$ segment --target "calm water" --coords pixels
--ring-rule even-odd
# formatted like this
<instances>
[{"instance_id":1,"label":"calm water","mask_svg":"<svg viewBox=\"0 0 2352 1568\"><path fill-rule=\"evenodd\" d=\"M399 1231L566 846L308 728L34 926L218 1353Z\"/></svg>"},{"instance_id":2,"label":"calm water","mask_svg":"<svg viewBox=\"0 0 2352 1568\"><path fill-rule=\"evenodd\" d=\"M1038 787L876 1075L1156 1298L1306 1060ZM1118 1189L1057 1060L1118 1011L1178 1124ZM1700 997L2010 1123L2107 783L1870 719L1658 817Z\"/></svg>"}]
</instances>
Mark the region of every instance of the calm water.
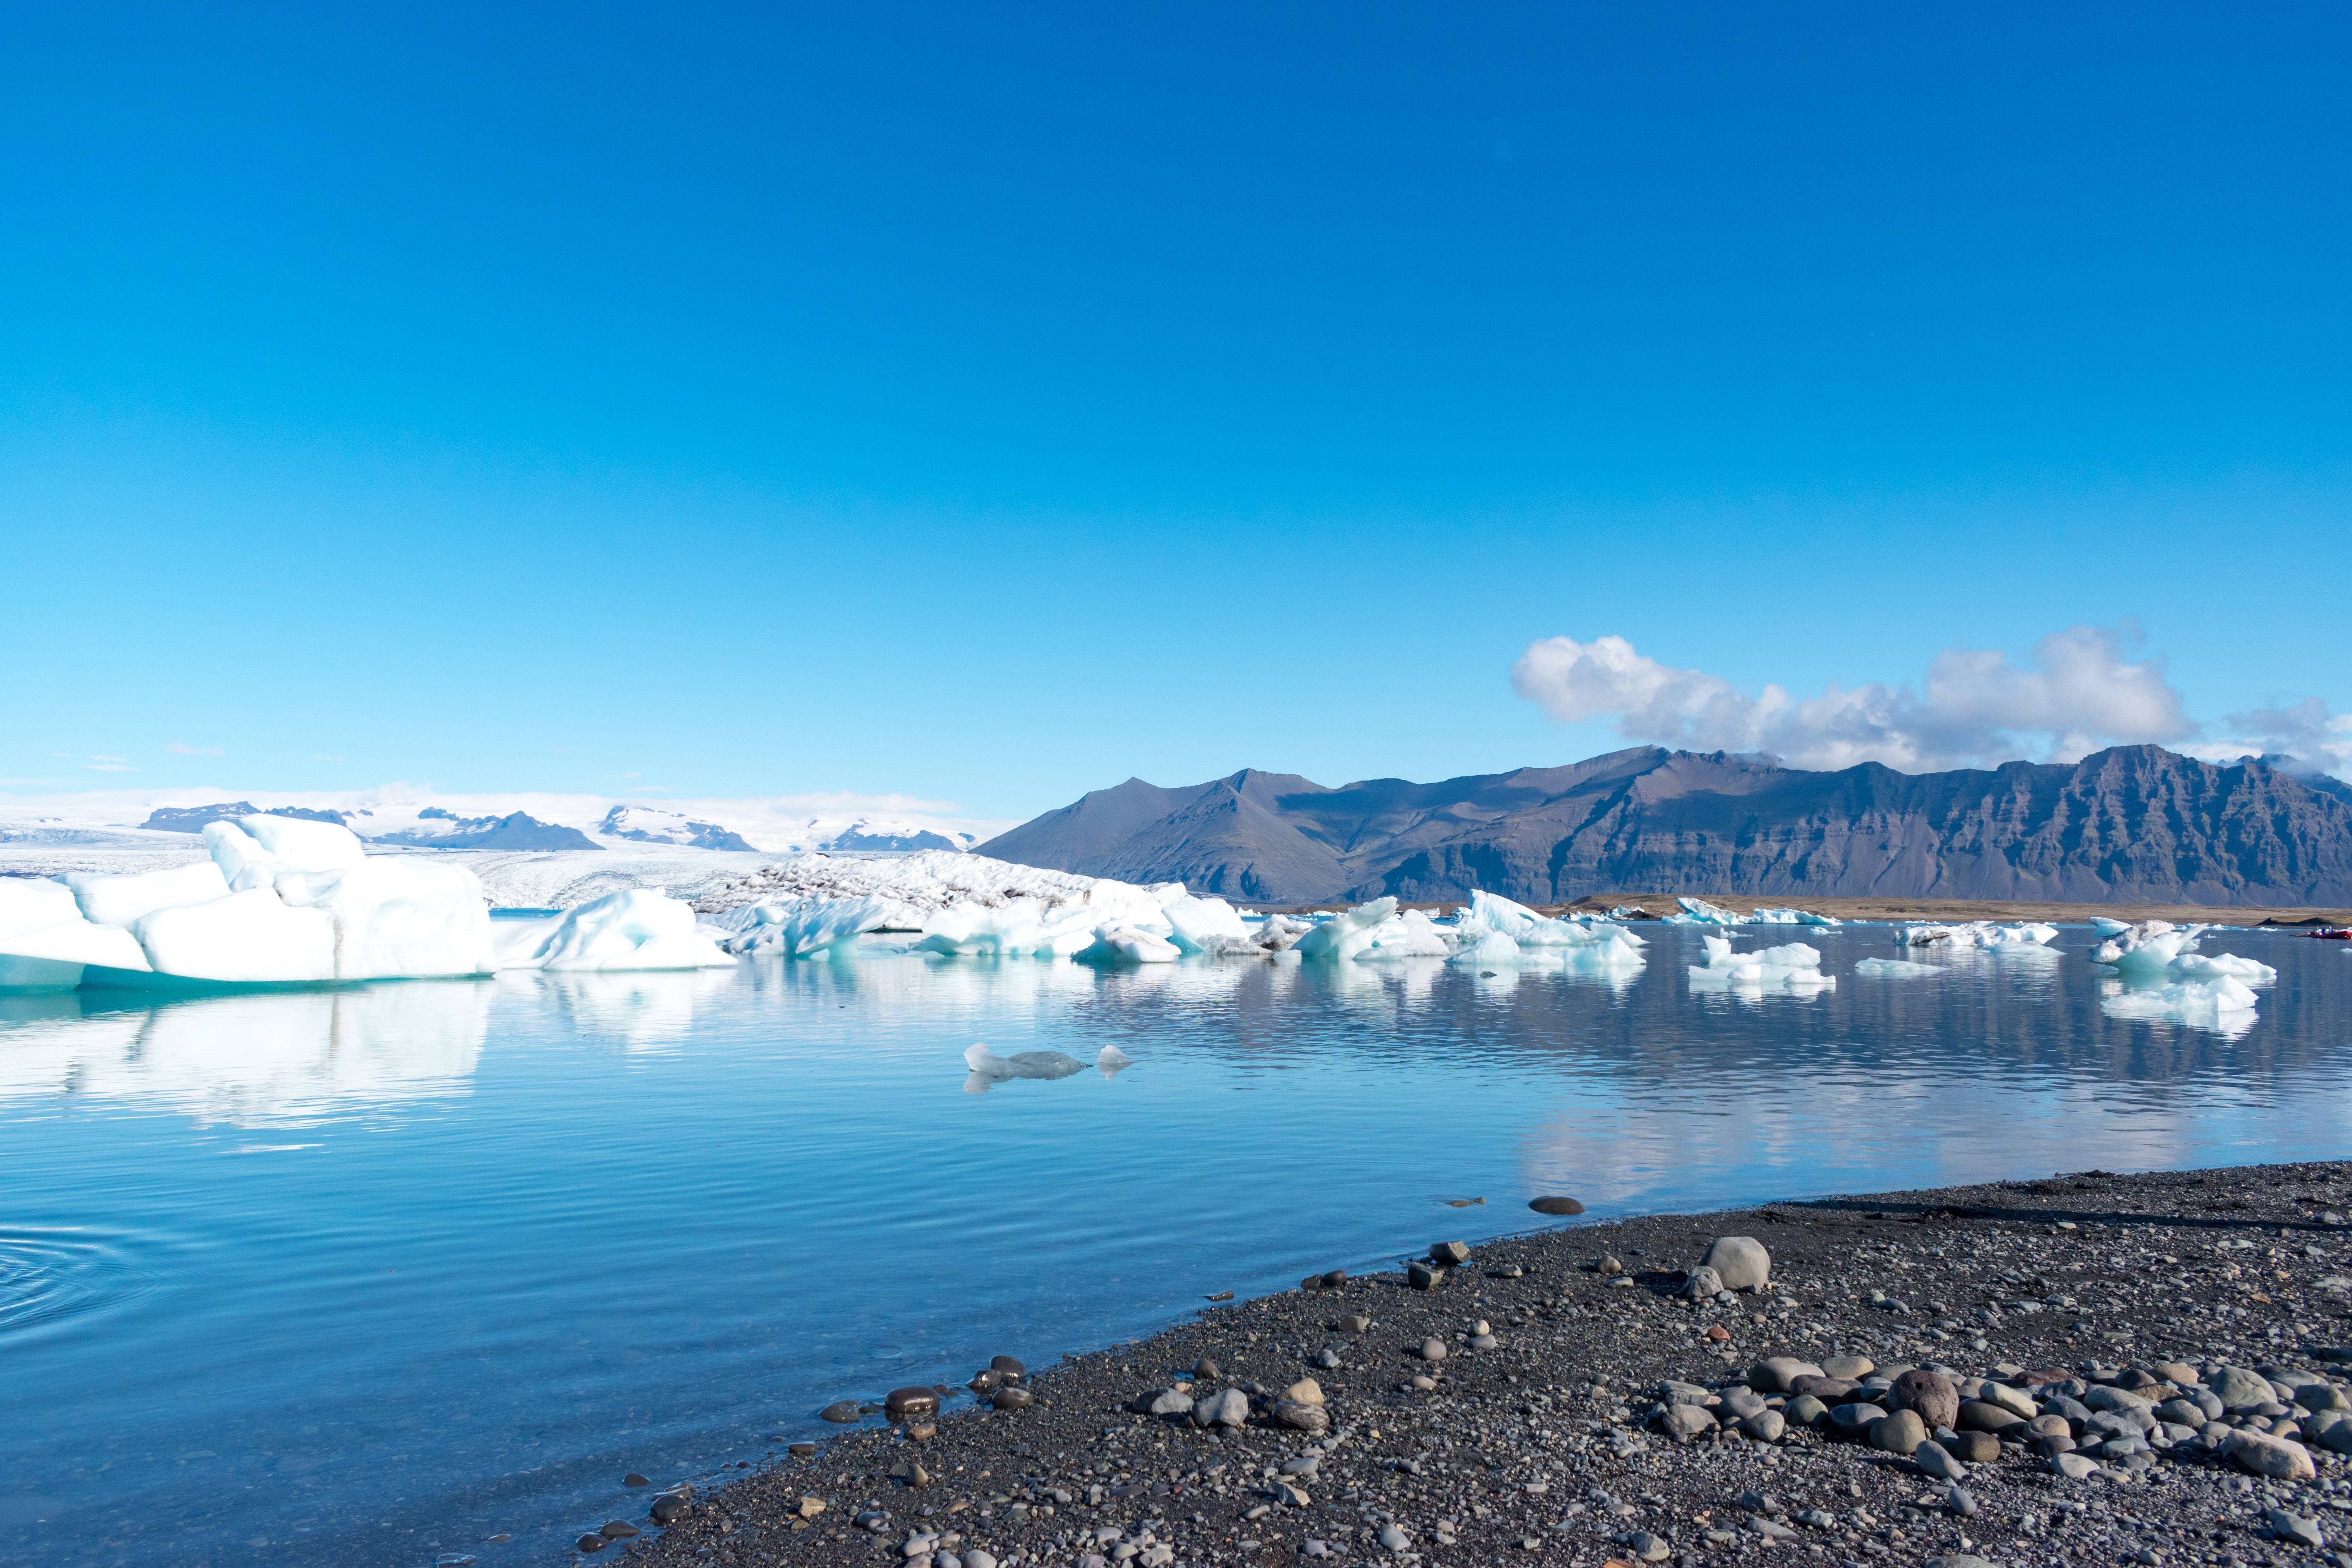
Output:
<instances>
[{"instance_id":1,"label":"calm water","mask_svg":"<svg viewBox=\"0 0 2352 1568\"><path fill-rule=\"evenodd\" d=\"M665 1482L814 1433L826 1400L966 1374L992 1352L1039 1362L1166 1323L1216 1290L1260 1291L1329 1266L1374 1267L1433 1241L1527 1227L1528 1194L1572 1192L1598 1215L2025 1174L2345 1154L2352 1100L2352 955L2337 945L2259 933L2207 942L2280 967L2242 1037L2105 1016L2081 930L2047 953L1962 955L1928 980L1864 979L1853 962L1892 953L1883 927L1816 937L1841 984L1815 999L1692 996L1696 932L1652 929L1649 967L1631 982L1412 966L1192 965L1101 974L1072 965L893 957L678 975L509 978L127 1005L91 996L0 999L0 1559L53 1563L412 1563L467 1551L485 1566L556 1560L571 1534L642 1503L617 1485L630 1468ZM1133 1067L968 1092L961 1052L977 1039L998 1050L1123 1048Z\"/></svg>"}]
</instances>

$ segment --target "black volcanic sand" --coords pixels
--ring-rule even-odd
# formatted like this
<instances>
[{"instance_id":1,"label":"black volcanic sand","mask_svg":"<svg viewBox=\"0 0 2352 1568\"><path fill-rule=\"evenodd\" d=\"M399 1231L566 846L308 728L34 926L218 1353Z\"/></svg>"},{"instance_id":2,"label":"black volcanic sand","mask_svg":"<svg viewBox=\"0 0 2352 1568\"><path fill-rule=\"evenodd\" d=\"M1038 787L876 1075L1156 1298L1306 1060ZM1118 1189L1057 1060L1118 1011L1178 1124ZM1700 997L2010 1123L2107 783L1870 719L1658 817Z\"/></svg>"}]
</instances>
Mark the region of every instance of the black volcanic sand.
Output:
<instances>
[{"instance_id":1,"label":"black volcanic sand","mask_svg":"<svg viewBox=\"0 0 2352 1568\"><path fill-rule=\"evenodd\" d=\"M1207 1309L1160 1335L1031 1371L1028 1409L978 1409L961 1389L931 1428L873 1417L805 1454L705 1479L679 1518L656 1530L645 1491L614 1487L612 1518L644 1528L593 1559L668 1564L887 1563L1032 1564L1349 1564L1744 1561L1788 1552L1827 1563L2352 1563L2352 1461L2311 1440L2315 1479L2273 1481L2209 1447L2226 1426L2071 1480L2017 1441L1963 1478L1973 1518L1913 1460L1801 1426L1770 1444L1717 1429L1679 1443L1662 1428L1662 1379L1728 1389L1764 1356L1863 1355L1885 1369L1920 1363L2058 1394L2055 1379L2218 1381L2224 1363L2277 1381L2316 1370L2342 1385L2352 1330L2352 1164L2323 1163L2122 1177L2095 1172L2053 1179L1569 1226L1485 1244L1432 1290L1412 1289L1403 1271ZM1133 1413L1130 1403L1186 1375L1206 1357L1222 1370L1191 1389L1279 1392L1304 1376L1319 1382L1333 1425L1324 1437L1273 1425L1268 1397L1253 1397L1248 1426L1226 1433ZM1695 1305L1671 1294L1713 1237L1750 1235L1771 1249L1770 1289ZM2325 1535L2322 1548L2278 1533L2289 1515ZM1312 1454L1317 1466L1279 1491L1276 1468ZM1496 1348L1468 1348L1475 1321L1490 1323ZM2326 1422L2293 1406L2263 1425ZM1628 1284L1595 1269L1603 1255L1622 1260ZM1433 1336L1452 1352L1433 1366L1420 1352Z\"/></svg>"}]
</instances>

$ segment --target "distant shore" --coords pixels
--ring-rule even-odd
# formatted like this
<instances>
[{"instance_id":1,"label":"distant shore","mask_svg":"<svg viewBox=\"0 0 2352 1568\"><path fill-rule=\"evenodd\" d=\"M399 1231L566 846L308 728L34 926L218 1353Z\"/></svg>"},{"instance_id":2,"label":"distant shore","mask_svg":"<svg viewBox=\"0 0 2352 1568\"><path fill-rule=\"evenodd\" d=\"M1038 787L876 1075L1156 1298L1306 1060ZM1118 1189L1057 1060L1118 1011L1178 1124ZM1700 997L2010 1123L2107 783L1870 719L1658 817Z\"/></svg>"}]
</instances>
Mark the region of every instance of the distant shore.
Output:
<instances>
[{"instance_id":1,"label":"distant shore","mask_svg":"<svg viewBox=\"0 0 2352 1568\"><path fill-rule=\"evenodd\" d=\"M1741 915L1761 909L1796 908L1851 921L1916 921L1947 922L1976 921L2084 923L2095 917L2129 921L2160 919L2179 924L2196 923L2247 928L2306 929L2352 926L2352 908L2239 907L2148 903L1978 900L1895 898L1821 898L1795 895L1764 897L1708 893L1700 897ZM1644 918L1658 919L1677 911L1675 894L1618 892L1591 895L1566 903L1531 906L1547 914L1606 913L1614 909L1638 910ZM1239 899L1252 909L1290 912L1345 907L1356 900L1345 899L1285 907ZM1463 900L1406 901L1400 906L1434 912L1457 907Z\"/></svg>"},{"instance_id":2,"label":"distant shore","mask_svg":"<svg viewBox=\"0 0 2352 1568\"><path fill-rule=\"evenodd\" d=\"M992 1407L949 1384L910 1393L948 1406L882 1421L881 1387L841 1391L866 1417L838 1436L658 1500L614 1488L613 1532L629 1561L691 1565L904 1563L908 1568L1286 1568L1310 1559L1335 1565L1750 1562L1767 1546L1951 1568L2056 1563L2080 1546L2100 1562L2175 1562L2168 1546L2192 1540L2217 1562L2328 1563L2352 1521L2342 1408L2352 1331L2352 1282L2344 1276L2352 1165L2313 1163L2126 1176L2100 1173L1564 1227L1487 1241L1447 1268L1309 1279L1303 1289L1205 1310L1158 1334L1030 1371L1017 1408ZM1717 1236L1752 1237L1770 1249L1770 1289L1693 1301L1683 1281ZM1892 1405L1885 1381L1916 1365L1967 1402L1924 1423L1934 1454L1867 1426ZM589 1520L583 1552L607 1544Z\"/></svg>"}]
</instances>

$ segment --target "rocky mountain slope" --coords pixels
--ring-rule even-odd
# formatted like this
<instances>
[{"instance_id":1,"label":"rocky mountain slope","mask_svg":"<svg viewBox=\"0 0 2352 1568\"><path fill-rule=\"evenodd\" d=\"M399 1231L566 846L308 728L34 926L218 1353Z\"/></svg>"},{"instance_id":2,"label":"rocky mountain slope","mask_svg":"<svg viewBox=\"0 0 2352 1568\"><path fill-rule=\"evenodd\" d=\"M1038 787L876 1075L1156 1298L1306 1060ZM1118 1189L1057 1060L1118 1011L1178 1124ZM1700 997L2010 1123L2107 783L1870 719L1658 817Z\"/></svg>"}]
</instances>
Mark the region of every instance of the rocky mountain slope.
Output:
<instances>
[{"instance_id":1,"label":"rocky mountain slope","mask_svg":"<svg viewBox=\"0 0 2352 1568\"><path fill-rule=\"evenodd\" d=\"M2212 765L2150 746L2111 748L2072 764L2010 763L1996 769L1907 775L1874 763L1830 773L1799 771L1751 757L1635 748L1570 765L1422 784L1381 779L1330 788L1297 776L1246 771L1202 784L1166 789L1137 780L1093 794L980 846L980 854L1032 865L1131 880L1181 879L1197 889L1275 905L1393 894L1413 900L1463 899L1475 887L1543 904L1612 891L2144 902L2295 906L2352 903L2352 802L2258 759Z\"/></svg>"}]
</instances>

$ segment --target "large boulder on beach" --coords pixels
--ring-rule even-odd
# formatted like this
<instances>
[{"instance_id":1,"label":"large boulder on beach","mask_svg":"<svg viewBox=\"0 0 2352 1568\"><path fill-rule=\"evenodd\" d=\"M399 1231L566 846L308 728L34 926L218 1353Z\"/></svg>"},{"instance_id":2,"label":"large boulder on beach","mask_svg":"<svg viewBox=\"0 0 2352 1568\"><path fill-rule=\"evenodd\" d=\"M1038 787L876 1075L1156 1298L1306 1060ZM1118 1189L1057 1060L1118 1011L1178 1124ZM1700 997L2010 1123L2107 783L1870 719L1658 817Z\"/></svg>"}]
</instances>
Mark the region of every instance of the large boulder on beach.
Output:
<instances>
[{"instance_id":1,"label":"large boulder on beach","mask_svg":"<svg viewBox=\"0 0 2352 1568\"><path fill-rule=\"evenodd\" d=\"M1196 1401L1192 1406L1192 1418L1196 1426L1237 1428L1245 1425L1249 1415L1248 1397L1239 1390L1229 1388Z\"/></svg>"},{"instance_id":2,"label":"large boulder on beach","mask_svg":"<svg viewBox=\"0 0 2352 1568\"><path fill-rule=\"evenodd\" d=\"M1869 1441L1884 1451L1908 1458L1929 1438L1929 1429L1917 1412L1906 1408L1893 1411L1869 1429Z\"/></svg>"},{"instance_id":3,"label":"large boulder on beach","mask_svg":"<svg viewBox=\"0 0 2352 1568\"><path fill-rule=\"evenodd\" d=\"M2308 1451L2298 1443L2265 1433L2242 1429L2233 1431L2224 1446L2224 1453L2240 1467L2253 1473L2278 1479L2308 1480L2315 1477L2315 1467Z\"/></svg>"},{"instance_id":4,"label":"large boulder on beach","mask_svg":"<svg viewBox=\"0 0 2352 1568\"><path fill-rule=\"evenodd\" d=\"M2268 1379L2243 1368L2226 1365L2207 1381L2207 1386L2221 1402L2226 1411L2233 1413L2248 1410L2275 1400L2276 1394Z\"/></svg>"},{"instance_id":5,"label":"large boulder on beach","mask_svg":"<svg viewBox=\"0 0 2352 1568\"><path fill-rule=\"evenodd\" d=\"M1956 1386L1949 1379L1929 1369L1915 1368L1895 1378L1885 1397L1892 1409L1916 1412L1927 1428L1952 1428L1956 1425L1960 1403Z\"/></svg>"},{"instance_id":6,"label":"large boulder on beach","mask_svg":"<svg viewBox=\"0 0 2352 1568\"><path fill-rule=\"evenodd\" d=\"M1762 1289L1769 1280L1771 1259L1768 1249L1757 1239L1746 1237L1716 1237L1700 1261L1700 1267L1713 1268L1721 1279L1725 1289L1753 1291Z\"/></svg>"}]
</instances>

